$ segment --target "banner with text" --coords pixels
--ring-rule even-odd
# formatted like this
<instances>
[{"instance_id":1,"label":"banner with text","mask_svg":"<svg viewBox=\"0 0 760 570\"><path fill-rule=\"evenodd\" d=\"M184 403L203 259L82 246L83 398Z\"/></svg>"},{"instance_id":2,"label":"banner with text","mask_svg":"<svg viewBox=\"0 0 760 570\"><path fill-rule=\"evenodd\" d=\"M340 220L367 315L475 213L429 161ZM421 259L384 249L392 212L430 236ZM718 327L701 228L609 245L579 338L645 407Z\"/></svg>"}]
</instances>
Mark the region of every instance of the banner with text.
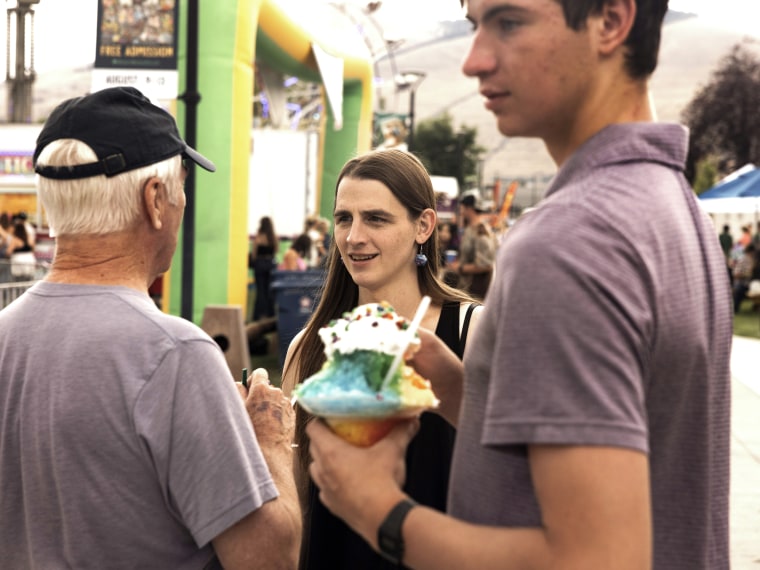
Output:
<instances>
[{"instance_id":1,"label":"banner with text","mask_svg":"<svg viewBox=\"0 0 760 570\"><path fill-rule=\"evenodd\" d=\"M178 17L178 0L98 0L98 24L95 61L92 78L92 91L118 86L133 86L152 99L176 99L178 92L177 53Z\"/></svg>"}]
</instances>

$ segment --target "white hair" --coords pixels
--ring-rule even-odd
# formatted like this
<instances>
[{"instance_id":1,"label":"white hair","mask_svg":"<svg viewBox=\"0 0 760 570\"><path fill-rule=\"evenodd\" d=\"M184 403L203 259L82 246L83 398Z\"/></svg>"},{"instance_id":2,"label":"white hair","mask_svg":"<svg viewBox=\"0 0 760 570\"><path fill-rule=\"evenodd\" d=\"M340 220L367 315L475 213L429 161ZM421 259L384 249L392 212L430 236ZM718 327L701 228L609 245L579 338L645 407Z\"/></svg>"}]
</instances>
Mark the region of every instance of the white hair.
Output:
<instances>
[{"instance_id":1,"label":"white hair","mask_svg":"<svg viewBox=\"0 0 760 570\"><path fill-rule=\"evenodd\" d=\"M137 221L141 215L143 186L150 177L157 177L167 186L169 203L177 204L184 187L181 178L181 155L110 177L99 175L79 179L67 180L50 179L37 175L36 180L39 197L45 209L51 230L57 235L76 234L104 234L125 230ZM37 163L42 165L69 166L94 162L99 160L93 150L84 142L74 139L59 139L48 144L39 155Z\"/></svg>"}]
</instances>

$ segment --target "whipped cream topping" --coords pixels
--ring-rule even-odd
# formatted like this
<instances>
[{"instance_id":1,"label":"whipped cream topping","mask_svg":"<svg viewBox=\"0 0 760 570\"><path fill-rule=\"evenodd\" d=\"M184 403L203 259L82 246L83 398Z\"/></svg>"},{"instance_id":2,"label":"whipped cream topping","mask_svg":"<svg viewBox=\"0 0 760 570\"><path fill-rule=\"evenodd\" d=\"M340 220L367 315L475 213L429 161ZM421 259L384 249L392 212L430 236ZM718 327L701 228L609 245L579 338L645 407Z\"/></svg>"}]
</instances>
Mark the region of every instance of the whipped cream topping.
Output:
<instances>
[{"instance_id":1,"label":"whipped cream topping","mask_svg":"<svg viewBox=\"0 0 760 570\"><path fill-rule=\"evenodd\" d=\"M319 335L324 344L325 353L328 359L337 351L342 354L349 354L359 350L367 350L395 355L404 350L410 345L418 346L420 342L416 334L414 339L410 339L407 330L410 324L405 318L397 314L393 308L386 302L360 305L349 313L344 313L343 317L333 321L320 329Z\"/></svg>"}]
</instances>

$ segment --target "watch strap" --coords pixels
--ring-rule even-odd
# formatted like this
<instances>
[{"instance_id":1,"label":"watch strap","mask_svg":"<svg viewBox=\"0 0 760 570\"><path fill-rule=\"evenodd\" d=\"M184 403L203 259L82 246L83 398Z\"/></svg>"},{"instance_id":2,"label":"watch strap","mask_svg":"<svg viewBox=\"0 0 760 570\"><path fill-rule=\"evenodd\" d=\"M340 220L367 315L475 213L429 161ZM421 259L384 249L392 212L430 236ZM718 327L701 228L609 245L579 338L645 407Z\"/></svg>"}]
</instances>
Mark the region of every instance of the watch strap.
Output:
<instances>
[{"instance_id":1,"label":"watch strap","mask_svg":"<svg viewBox=\"0 0 760 570\"><path fill-rule=\"evenodd\" d=\"M404 543L401 530L404 521L410 510L418 504L409 498L405 498L395 505L383 521L378 529L378 544L381 555L390 562L400 566L403 558L404 550Z\"/></svg>"}]
</instances>

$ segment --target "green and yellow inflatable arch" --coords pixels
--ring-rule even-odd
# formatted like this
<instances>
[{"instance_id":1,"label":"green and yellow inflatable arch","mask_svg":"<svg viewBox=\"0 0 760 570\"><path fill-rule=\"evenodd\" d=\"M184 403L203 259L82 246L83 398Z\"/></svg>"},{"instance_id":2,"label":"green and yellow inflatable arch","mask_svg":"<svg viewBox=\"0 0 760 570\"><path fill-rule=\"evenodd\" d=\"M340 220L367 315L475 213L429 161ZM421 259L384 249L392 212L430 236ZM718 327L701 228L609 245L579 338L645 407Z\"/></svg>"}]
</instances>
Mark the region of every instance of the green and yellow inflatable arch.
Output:
<instances>
[{"instance_id":1,"label":"green and yellow inflatable arch","mask_svg":"<svg viewBox=\"0 0 760 570\"><path fill-rule=\"evenodd\" d=\"M370 149L372 130L372 62L366 57L342 52L341 47L310 35L293 21L273 0L198 0L200 16L198 39L198 86L202 99L198 106L197 127L197 148L217 164L217 173L211 174L196 168L196 216L194 249L193 322L200 323L204 307L211 304L247 306L247 283L249 162L251 149L252 105L255 60L263 61L270 67L306 80L323 83L311 44L343 60L343 125L341 131L331 128L334 117L329 105L325 104L326 116L320 137L318 187L319 214L332 219L333 190L338 173L345 161L356 154ZM164 284L165 307L172 314L180 314L181 298L182 253L180 245ZM186 30L181 27L179 58L180 92L184 91L184 72L187 61ZM187 0L180 0L180 13L187 14ZM181 126L184 109L180 102L177 115Z\"/></svg>"}]
</instances>

